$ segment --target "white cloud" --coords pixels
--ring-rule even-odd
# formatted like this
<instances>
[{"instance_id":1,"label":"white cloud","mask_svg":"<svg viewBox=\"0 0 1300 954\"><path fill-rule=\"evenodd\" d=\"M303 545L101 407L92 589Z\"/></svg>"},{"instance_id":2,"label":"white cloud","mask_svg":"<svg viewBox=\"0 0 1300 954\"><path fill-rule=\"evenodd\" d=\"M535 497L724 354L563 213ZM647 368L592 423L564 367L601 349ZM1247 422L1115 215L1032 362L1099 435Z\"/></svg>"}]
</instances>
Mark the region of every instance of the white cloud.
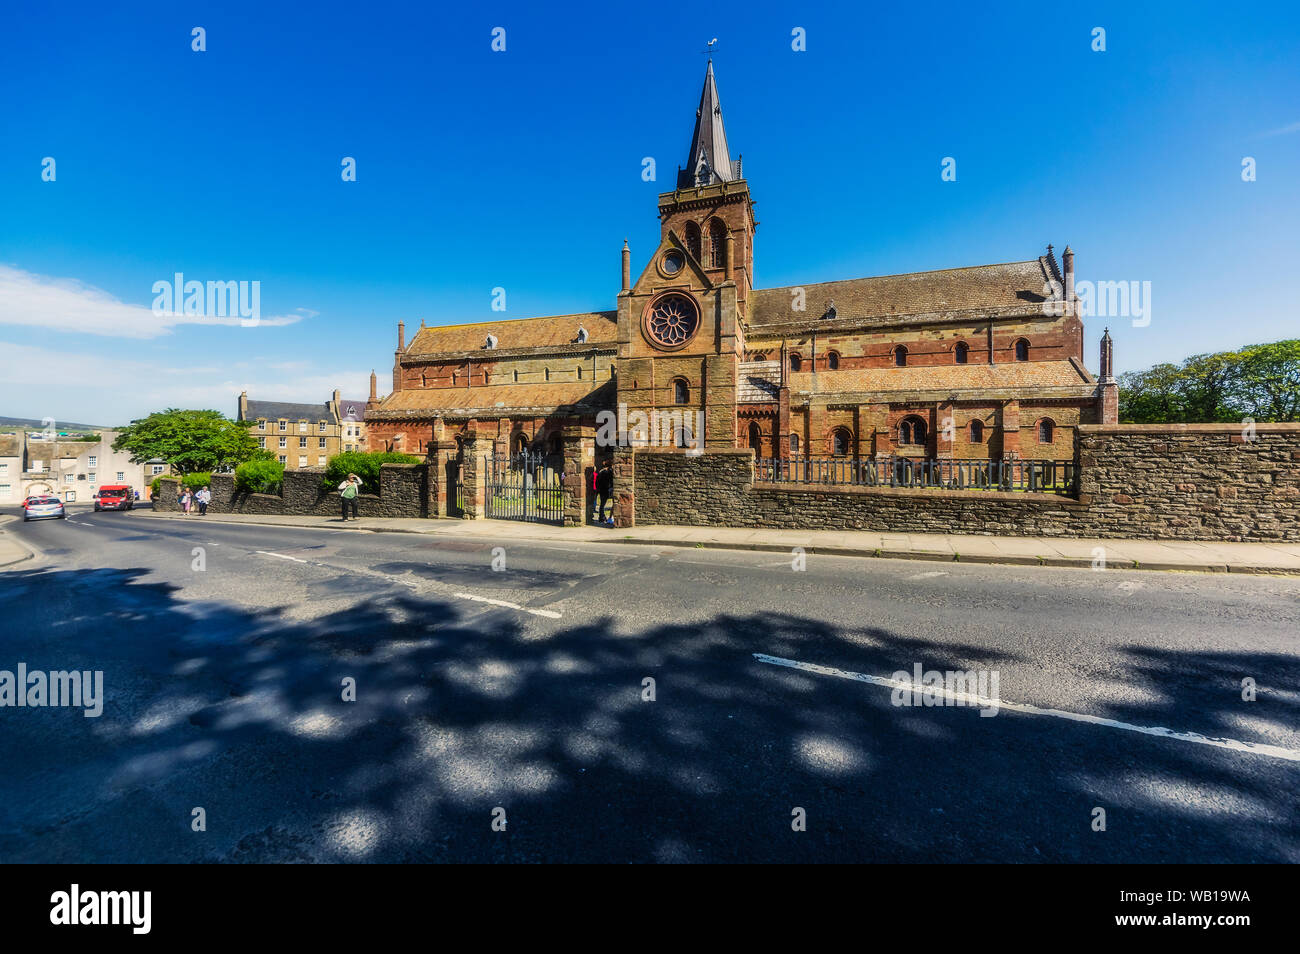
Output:
<instances>
[{"instance_id":1,"label":"white cloud","mask_svg":"<svg viewBox=\"0 0 1300 954\"><path fill-rule=\"evenodd\" d=\"M1264 135L1269 137L1274 136L1285 135L1297 132L1300 132L1300 122L1296 122L1268 131Z\"/></svg>"},{"instance_id":2,"label":"white cloud","mask_svg":"<svg viewBox=\"0 0 1300 954\"><path fill-rule=\"evenodd\" d=\"M0 380L0 412L6 416L48 418L104 425L119 424L165 407L212 408L234 417L240 392L246 390L253 399L314 403L326 401L337 387L346 395L368 393L369 370L345 369L319 370L289 377L264 360L244 361L223 368L208 361L189 367L143 359L108 359L102 354L68 352L2 342L5 368Z\"/></svg>"},{"instance_id":3,"label":"white cloud","mask_svg":"<svg viewBox=\"0 0 1300 954\"><path fill-rule=\"evenodd\" d=\"M218 326L241 326L241 317L214 317L153 312L151 307L124 303L103 290L76 280L37 275L12 266L0 265L0 324L35 326L53 331L81 333L122 338L146 339L168 334L178 325L191 324ZM291 324L318 313L300 308L296 314L260 318L257 326L274 326Z\"/></svg>"}]
</instances>

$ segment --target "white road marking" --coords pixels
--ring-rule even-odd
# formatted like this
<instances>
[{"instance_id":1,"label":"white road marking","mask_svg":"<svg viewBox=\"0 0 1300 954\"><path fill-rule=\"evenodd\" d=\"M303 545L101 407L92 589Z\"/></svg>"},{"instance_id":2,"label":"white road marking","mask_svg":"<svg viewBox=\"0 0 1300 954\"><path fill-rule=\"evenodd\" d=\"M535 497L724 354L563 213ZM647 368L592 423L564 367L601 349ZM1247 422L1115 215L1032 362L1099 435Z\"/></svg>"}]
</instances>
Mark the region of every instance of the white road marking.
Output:
<instances>
[{"instance_id":1,"label":"white road marking","mask_svg":"<svg viewBox=\"0 0 1300 954\"><path fill-rule=\"evenodd\" d=\"M303 564L309 563L309 561L304 560L283 554L267 551L254 551L258 554L270 556Z\"/></svg>"},{"instance_id":2,"label":"white road marking","mask_svg":"<svg viewBox=\"0 0 1300 954\"><path fill-rule=\"evenodd\" d=\"M562 617L561 613L552 611L525 607L519 604L507 601L483 597L466 593L454 593L455 597L521 611L546 618L557 619Z\"/></svg>"},{"instance_id":3,"label":"white road marking","mask_svg":"<svg viewBox=\"0 0 1300 954\"><path fill-rule=\"evenodd\" d=\"M948 575L946 571L930 571L926 572L918 573L905 578L908 580L919 580L943 576Z\"/></svg>"},{"instance_id":4,"label":"white road marking","mask_svg":"<svg viewBox=\"0 0 1300 954\"><path fill-rule=\"evenodd\" d=\"M996 704L999 708L1027 714L1042 715L1129 731L1158 737L1262 755L1287 761L1300 762L1300 751L1272 745L1245 742L1224 738L1213 738L1190 732L1178 732L1162 727L1139 726L1097 716L1041 707L999 699L995 702L969 694L928 686L924 690L955 701L962 701L971 706L986 706ZM914 688L911 680L898 680L859 673L757 653L752 656L760 662L892 688Z\"/></svg>"}]
</instances>

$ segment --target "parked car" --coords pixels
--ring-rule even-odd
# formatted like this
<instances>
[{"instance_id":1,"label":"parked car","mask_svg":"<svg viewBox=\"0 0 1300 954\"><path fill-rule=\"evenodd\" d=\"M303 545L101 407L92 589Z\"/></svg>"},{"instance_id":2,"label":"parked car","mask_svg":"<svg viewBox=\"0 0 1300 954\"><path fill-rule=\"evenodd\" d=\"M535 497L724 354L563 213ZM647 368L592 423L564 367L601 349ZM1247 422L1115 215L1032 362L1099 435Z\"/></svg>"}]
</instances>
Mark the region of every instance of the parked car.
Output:
<instances>
[{"instance_id":1,"label":"parked car","mask_svg":"<svg viewBox=\"0 0 1300 954\"><path fill-rule=\"evenodd\" d=\"M66 515L63 503L58 497L30 497L24 504L24 521L46 518L54 518L65 519Z\"/></svg>"},{"instance_id":2,"label":"parked car","mask_svg":"<svg viewBox=\"0 0 1300 954\"><path fill-rule=\"evenodd\" d=\"M125 485L108 485L100 487L94 498L94 508L96 512L103 510L132 510L135 498L134 493L130 487Z\"/></svg>"}]
</instances>

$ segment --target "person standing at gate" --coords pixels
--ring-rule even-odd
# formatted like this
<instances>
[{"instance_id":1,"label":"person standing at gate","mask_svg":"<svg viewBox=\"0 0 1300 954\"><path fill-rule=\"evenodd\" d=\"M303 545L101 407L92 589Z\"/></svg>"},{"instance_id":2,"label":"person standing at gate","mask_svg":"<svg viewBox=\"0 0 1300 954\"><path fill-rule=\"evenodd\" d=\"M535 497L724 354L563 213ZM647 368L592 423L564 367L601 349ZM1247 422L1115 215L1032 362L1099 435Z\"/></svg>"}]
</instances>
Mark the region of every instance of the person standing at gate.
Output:
<instances>
[{"instance_id":1,"label":"person standing at gate","mask_svg":"<svg viewBox=\"0 0 1300 954\"><path fill-rule=\"evenodd\" d=\"M361 485L358 476L350 473L346 480L340 484L338 488L340 492L342 511L342 518L345 523L348 518L349 506L351 509L352 516L354 520L358 519L358 497Z\"/></svg>"},{"instance_id":2,"label":"person standing at gate","mask_svg":"<svg viewBox=\"0 0 1300 954\"><path fill-rule=\"evenodd\" d=\"M598 479L599 467L593 467L591 472L590 491L590 495L592 506L592 511L591 518L593 522L599 521L599 510L597 504L598 496Z\"/></svg>"},{"instance_id":3,"label":"person standing at gate","mask_svg":"<svg viewBox=\"0 0 1300 954\"><path fill-rule=\"evenodd\" d=\"M613 473L611 464L607 459L602 465L596 477L598 500L598 521L613 526L613 512L612 501L610 516L607 522L604 515L606 502L611 500L613 485Z\"/></svg>"}]
</instances>

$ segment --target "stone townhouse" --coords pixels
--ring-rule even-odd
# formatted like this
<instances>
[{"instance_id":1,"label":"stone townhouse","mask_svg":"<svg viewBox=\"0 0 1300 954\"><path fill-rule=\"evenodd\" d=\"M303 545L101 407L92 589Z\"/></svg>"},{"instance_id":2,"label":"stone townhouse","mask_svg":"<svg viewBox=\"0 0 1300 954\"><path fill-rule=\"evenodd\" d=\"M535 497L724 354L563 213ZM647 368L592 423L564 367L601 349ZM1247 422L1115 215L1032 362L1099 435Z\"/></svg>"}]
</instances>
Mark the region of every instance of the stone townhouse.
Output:
<instances>
[{"instance_id":1,"label":"stone townhouse","mask_svg":"<svg viewBox=\"0 0 1300 954\"><path fill-rule=\"evenodd\" d=\"M112 450L112 444L119 432L112 430L103 430L87 436L97 436L97 440L83 441L62 437L52 440L43 431L27 431L25 439L25 464L20 477L21 499L31 495L53 494L70 503L90 503L101 485L128 485L145 500L149 495L148 471L132 461L129 452Z\"/></svg>"},{"instance_id":2,"label":"stone townhouse","mask_svg":"<svg viewBox=\"0 0 1300 954\"><path fill-rule=\"evenodd\" d=\"M740 159L732 159L711 62L707 70L685 164L673 190L659 195L660 240L640 274L632 276L630 248L622 246L621 287L614 310L419 328L408 342L399 322L391 392L380 398L373 373L365 418L371 448L419 452L470 430L505 453L527 448L557 453L565 424L595 425L601 411L619 411L620 431L635 442L663 440L662 420L671 421L670 443L714 450L752 448L760 458L1071 459L1078 424L1115 422L1118 403L1108 336L1103 338L1100 381L1084 367L1082 322L1074 295L1074 253L1067 247L1058 263L1052 247L1023 261L775 288L755 287L757 218ZM655 426L637 429L637 411L657 415Z\"/></svg>"},{"instance_id":3,"label":"stone townhouse","mask_svg":"<svg viewBox=\"0 0 1300 954\"><path fill-rule=\"evenodd\" d=\"M259 448L269 451L290 471L325 467L329 458L343 450L344 426L340 410L341 400L339 390L334 390L329 400L317 404L250 400L246 391L239 396L236 420L254 422L250 431L257 440Z\"/></svg>"}]
</instances>

